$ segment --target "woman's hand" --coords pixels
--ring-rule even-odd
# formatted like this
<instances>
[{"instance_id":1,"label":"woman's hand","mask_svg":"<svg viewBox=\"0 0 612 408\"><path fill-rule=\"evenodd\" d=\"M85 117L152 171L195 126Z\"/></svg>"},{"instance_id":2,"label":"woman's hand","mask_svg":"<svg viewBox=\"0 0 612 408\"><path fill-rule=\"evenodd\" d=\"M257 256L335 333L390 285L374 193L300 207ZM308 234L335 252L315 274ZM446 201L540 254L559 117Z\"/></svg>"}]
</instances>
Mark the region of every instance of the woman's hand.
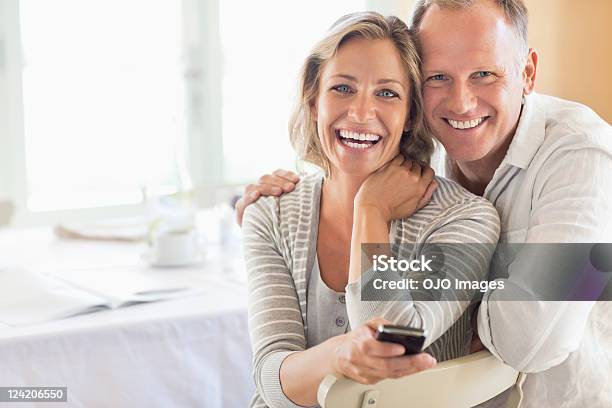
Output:
<instances>
[{"instance_id":1,"label":"woman's hand","mask_svg":"<svg viewBox=\"0 0 612 408\"><path fill-rule=\"evenodd\" d=\"M334 371L360 383L367 384L374 384L381 380L388 378L397 378L412 374L433 367L437 361L427 353L421 353L404 357L404 346L392 343L375 340L375 329L380 324L389 324L391 323L379 317L368 322L364 325L344 335L335 352Z\"/></svg>"},{"instance_id":2,"label":"woman's hand","mask_svg":"<svg viewBox=\"0 0 612 408\"><path fill-rule=\"evenodd\" d=\"M400 154L380 169L369 176L362 185L355 198L354 209L374 209L388 222L395 219L407 218L427 204L430 200L437 186L434 176L434 171L428 166L422 166L411 160L407 160Z\"/></svg>"}]
</instances>

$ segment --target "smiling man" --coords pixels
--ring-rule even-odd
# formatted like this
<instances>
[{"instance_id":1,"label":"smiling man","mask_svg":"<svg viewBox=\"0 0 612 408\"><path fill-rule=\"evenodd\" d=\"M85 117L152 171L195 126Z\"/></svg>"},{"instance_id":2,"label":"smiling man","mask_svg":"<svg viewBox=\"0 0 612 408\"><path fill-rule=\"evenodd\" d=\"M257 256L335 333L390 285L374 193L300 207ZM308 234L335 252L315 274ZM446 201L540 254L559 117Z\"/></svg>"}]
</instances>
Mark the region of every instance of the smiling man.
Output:
<instances>
[{"instance_id":1,"label":"smiling man","mask_svg":"<svg viewBox=\"0 0 612 408\"><path fill-rule=\"evenodd\" d=\"M538 59L535 51L526 47L526 11L519 2L504 1L507 14L493 1L423 1L415 11L414 26L418 33L421 56L423 63L425 112L428 123L457 166L457 174L465 187L481 196L505 156L516 131L524 97L533 91Z\"/></svg>"},{"instance_id":2,"label":"smiling man","mask_svg":"<svg viewBox=\"0 0 612 408\"><path fill-rule=\"evenodd\" d=\"M527 10L521 0L418 0L413 17L413 27L419 42L424 82L423 90L426 120L441 145L438 173L459 183L467 189L491 201L499 213L502 224L501 244L574 243L612 242L612 127L584 105L534 93L538 61L538 53L527 46ZM478 333L483 345L499 358L520 371L529 373L523 386L524 394L523 407L612 407L612 302L502 302L502 291L492 290L485 294L477 316ZM552 284L534 264L533 252L526 250L494 258L491 268L496 278L525 287ZM259 183L248 187L237 206L239 221L245 206L262 195L278 195L293 189L298 177L289 172L279 171L261 178ZM501 405L508 396L504 394L486 406Z\"/></svg>"},{"instance_id":3,"label":"smiling man","mask_svg":"<svg viewBox=\"0 0 612 408\"><path fill-rule=\"evenodd\" d=\"M413 28L418 36L423 69L425 114L428 123L446 152L441 172L473 192L486 198L494 204L502 221L501 243L525 244L583 242L612 242L612 226L609 215L612 209L612 132L610 126L587 107L572 102L533 93L539 56L527 43L527 11L521 0L420 0L413 15ZM497 302L503 292L493 290L486 293L478 313L478 333L484 346L501 359L518 370L529 373L523 388L525 395L523 407L585 406L596 407L612 406L610 382L612 344L607 336L612 326L609 302ZM534 269L534 253L527 247L511 258L495 257L491 267L496 276L528 288L535 287L542 279L543 271Z\"/></svg>"}]
</instances>

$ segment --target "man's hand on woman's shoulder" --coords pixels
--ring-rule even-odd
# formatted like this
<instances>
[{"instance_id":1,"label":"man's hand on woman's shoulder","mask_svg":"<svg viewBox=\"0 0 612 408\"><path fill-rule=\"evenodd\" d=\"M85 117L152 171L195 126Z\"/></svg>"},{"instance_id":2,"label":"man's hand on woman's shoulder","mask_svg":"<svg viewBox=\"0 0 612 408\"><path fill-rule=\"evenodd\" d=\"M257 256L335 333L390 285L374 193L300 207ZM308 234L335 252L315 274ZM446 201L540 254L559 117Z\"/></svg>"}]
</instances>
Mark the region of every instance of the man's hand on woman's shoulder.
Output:
<instances>
[{"instance_id":1,"label":"man's hand on woman's shoulder","mask_svg":"<svg viewBox=\"0 0 612 408\"><path fill-rule=\"evenodd\" d=\"M267 174L259 178L258 183L246 185L243 196L237 201L235 206L237 223L241 225L244 212L247 206L257 201L262 196L279 196L294 190L299 178L295 173L287 170L278 169L271 174Z\"/></svg>"}]
</instances>

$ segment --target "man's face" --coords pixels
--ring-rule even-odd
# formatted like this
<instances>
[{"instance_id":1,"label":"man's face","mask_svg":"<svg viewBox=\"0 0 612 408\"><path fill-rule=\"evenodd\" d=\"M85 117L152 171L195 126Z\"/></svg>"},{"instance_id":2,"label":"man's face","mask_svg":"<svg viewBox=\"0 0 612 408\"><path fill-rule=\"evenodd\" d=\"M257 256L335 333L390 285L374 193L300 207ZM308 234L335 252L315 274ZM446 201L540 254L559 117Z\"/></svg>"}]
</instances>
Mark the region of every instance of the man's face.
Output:
<instances>
[{"instance_id":1,"label":"man's face","mask_svg":"<svg viewBox=\"0 0 612 408\"><path fill-rule=\"evenodd\" d=\"M491 157L503 157L516 128L521 109L521 101L525 87L524 68L517 68L520 52L520 42L512 28L505 20L502 11L492 2L482 1L467 9L440 8L435 5L428 10L421 23L419 36L422 49L424 87L423 92L426 118L437 138L444 146L451 158L460 162L469 162Z\"/></svg>"}]
</instances>

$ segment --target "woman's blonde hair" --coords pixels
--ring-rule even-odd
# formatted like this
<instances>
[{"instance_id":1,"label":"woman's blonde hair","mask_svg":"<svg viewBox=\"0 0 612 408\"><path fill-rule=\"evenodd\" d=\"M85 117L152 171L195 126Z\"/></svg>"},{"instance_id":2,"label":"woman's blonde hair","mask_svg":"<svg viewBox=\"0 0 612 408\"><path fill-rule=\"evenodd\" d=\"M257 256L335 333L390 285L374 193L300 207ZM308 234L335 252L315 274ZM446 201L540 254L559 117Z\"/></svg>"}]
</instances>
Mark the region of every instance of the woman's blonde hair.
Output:
<instances>
[{"instance_id":1,"label":"woman's blonde hair","mask_svg":"<svg viewBox=\"0 0 612 408\"><path fill-rule=\"evenodd\" d=\"M326 37L319 41L306 59L301 70L297 103L289 123L290 141L299 158L319 166L328 174L330 170L329 160L324 155L317 131L317 124L313 117L312 107L318 95L321 70L324 63L333 57L341 46L350 39L361 38L376 40L387 39L393 42L400 56L409 78L410 86L409 105L410 130L404 133L400 141L400 151L407 158L428 163L433 149L433 140L424 120L421 87L420 61L410 31L404 22L394 16L384 17L376 12L359 12L343 16L331 27Z\"/></svg>"}]
</instances>

